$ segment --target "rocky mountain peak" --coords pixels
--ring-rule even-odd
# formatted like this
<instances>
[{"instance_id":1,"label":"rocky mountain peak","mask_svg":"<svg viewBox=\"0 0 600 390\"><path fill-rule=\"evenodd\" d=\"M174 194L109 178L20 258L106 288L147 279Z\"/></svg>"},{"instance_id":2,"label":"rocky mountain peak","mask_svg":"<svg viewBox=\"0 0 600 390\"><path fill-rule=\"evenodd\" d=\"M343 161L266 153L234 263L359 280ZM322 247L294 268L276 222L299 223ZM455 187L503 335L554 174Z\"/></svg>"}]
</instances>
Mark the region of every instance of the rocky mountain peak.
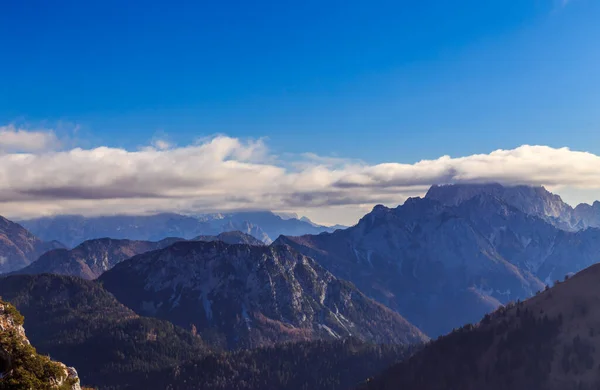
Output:
<instances>
[{"instance_id":1,"label":"rocky mountain peak","mask_svg":"<svg viewBox=\"0 0 600 390\"><path fill-rule=\"evenodd\" d=\"M577 218L574 218L574 209L563 201L561 197L550 192L542 186L528 186L524 185L510 186L503 186L496 183L490 184L459 184L432 186L428 192L426 198L435 199L446 205L456 206L476 196L484 194L497 197L508 204L526 213L543 219L561 229L570 230L575 230L579 228Z\"/></svg>"}]
</instances>

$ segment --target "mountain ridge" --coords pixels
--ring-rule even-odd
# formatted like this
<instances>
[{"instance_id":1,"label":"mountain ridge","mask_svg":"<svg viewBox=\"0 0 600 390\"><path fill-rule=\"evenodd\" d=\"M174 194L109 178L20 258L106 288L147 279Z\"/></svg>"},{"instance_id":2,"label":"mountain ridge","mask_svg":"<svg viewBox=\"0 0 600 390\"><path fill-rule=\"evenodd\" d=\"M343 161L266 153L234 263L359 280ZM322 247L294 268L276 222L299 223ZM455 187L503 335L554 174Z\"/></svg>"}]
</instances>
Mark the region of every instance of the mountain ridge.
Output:
<instances>
[{"instance_id":1,"label":"mountain ridge","mask_svg":"<svg viewBox=\"0 0 600 390\"><path fill-rule=\"evenodd\" d=\"M77 215L59 215L51 217L44 217L18 221L25 227L38 237L47 241L56 240L70 247L74 247L87 240L108 237L116 239L126 239L148 241L158 241L166 237L180 237L188 240L201 235L216 235L228 231L239 231L251 235L268 244L281 234L304 234L335 230L339 226L329 227L315 224L310 221L295 219L285 219L269 211L206 214L195 216L172 213L162 213L151 215L116 215L110 216L88 217Z\"/></svg>"},{"instance_id":2,"label":"mountain ridge","mask_svg":"<svg viewBox=\"0 0 600 390\"><path fill-rule=\"evenodd\" d=\"M121 239L101 238L87 241L70 250L63 248L46 252L35 261L21 269L14 271L9 274L35 274L50 273L62 275L70 275L80 277L84 279L95 279L118 263L138 254L163 248L181 240L180 238L166 238L156 242Z\"/></svg>"},{"instance_id":3,"label":"mountain ridge","mask_svg":"<svg viewBox=\"0 0 600 390\"><path fill-rule=\"evenodd\" d=\"M222 242L188 242L177 242L165 249L136 256L119 264L99 278L104 287L130 308L141 314L163 318L186 327L192 323L205 338L222 340L223 345L231 349L271 344L275 342L324 338L338 338L352 335L368 341L410 343L427 339L422 333L399 315L366 297L351 284L335 277L309 258L283 246L228 245Z\"/></svg>"}]
</instances>

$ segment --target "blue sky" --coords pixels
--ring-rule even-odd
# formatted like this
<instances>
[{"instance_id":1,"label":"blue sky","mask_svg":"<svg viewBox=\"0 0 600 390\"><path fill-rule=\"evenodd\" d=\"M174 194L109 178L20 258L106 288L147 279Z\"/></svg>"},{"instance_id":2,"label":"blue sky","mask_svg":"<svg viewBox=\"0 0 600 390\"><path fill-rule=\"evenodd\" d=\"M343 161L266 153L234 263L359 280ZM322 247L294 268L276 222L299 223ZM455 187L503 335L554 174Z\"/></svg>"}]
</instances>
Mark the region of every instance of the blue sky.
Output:
<instances>
[{"instance_id":1,"label":"blue sky","mask_svg":"<svg viewBox=\"0 0 600 390\"><path fill-rule=\"evenodd\" d=\"M279 152L303 152L359 158L372 162L397 161L410 162L447 154L458 156L527 144L544 144L600 152L600 51L597 44L600 34L600 2L595 0L431 1L349 1L272 1L172 2L100 2L54 1L3 2L0 14L0 49L5 60L0 61L0 123L21 122L54 126L58 122L79 125L90 143L129 147L144 143L158 134L182 145L200 136L222 133L235 137L268 137L270 147Z\"/></svg>"},{"instance_id":2,"label":"blue sky","mask_svg":"<svg viewBox=\"0 0 600 390\"><path fill-rule=\"evenodd\" d=\"M304 153L361 160L369 166L387 162L409 164L446 155L456 157L486 154L498 149L516 150L520 145L541 145L600 154L600 22L600 0L330 1L143 1L4 1L0 6L0 131L10 145L31 142L89 149L104 146L135 151L159 139L181 148L220 133L227 136L221 140L231 154L264 158L286 160L286 156ZM352 219L383 198L380 193L349 202L362 208L353 212ZM590 190L564 190L575 200L588 200L600 193L595 187ZM298 193L280 209L310 213L314 205L296 205ZM314 183L325 183L325 176L343 181L340 172L317 173ZM563 185L542 175L531 179L534 184ZM413 188L392 199L423 191ZM52 203L43 212L62 212ZM5 202L8 211L19 209ZM252 142L264 139L257 149ZM398 188L385 188L390 194Z\"/></svg>"}]
</instances>

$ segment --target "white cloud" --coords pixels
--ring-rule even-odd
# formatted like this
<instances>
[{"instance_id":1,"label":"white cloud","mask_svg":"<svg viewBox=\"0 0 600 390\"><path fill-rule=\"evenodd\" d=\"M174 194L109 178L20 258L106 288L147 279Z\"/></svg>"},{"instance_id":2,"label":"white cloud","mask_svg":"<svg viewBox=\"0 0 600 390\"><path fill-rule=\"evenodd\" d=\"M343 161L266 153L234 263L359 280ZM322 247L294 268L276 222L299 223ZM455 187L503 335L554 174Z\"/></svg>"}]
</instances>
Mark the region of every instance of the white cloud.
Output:
<instances>
[{"instance_id":1,"label":"white cloud","mask_svg":"<svg viewBox=\"0 0 600 390\"><path fill-rule=\"evenodd\" d=\"M5 152L20 152L41 151L55 148L59 146L59 142L55 134L52 130L43 130L29 131L24 129L18 128L13 125L9 125L0 127L0 151Z\"/></svg>"},{"instance_id":2,"label":"white cloud","mask_svg":"<svg viewBox=\"0 0 600 390\"><path fill-rule=\"evenodd\" d=\"M527 184L600 190L600 157L590 153L539 146L523 146L510 150L498 150L490 153L456 158L444 156L434 160L424 160L413 164L393 163L371 165L355 160L322 158L314 155L286 156L283 161L271 154L263 140L242 140L225 136L218 136L187 146L156 145L136 151L105 147L61 151L0 154L0 215L12 217L29 217L43 214L78 213L89 215L124 213L145 213L163 211L204 212L249 209L269 209L306 215L318 222L351 223L376 203L395 205L401 203L409 196L422 195L431 184L465 182L498 182L506 184Z\"/></svg>"},{"instance_id":3,"label":"white cloud","mask_svg":"<svg viewBox=\"0 0 600 390\"><path fill-rule=\"evenodd\" d=\"M153 144L155 147L156 148L160 150L165 150L171 148L172 146L168 141L160 139L158 139L154 141Z\"/></svg>"}]
</instances>

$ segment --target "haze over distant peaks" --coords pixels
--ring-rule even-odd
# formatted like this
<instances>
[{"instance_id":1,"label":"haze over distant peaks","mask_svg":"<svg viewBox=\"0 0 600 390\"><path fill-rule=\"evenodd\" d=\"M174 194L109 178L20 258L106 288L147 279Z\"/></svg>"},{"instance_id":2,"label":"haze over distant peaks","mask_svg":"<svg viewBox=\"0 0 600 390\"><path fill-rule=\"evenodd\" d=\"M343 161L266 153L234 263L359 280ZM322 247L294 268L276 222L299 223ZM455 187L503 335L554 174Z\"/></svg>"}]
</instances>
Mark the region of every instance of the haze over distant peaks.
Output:
<instances>
[{"instance_id":1,"label":"haze over distant peaks","mask_svg":"<svg viewBox=\"0 0 600 390\"><path fill-rule=\"evenodd\" d=\"M248 234L268 244L282 234L291 235L316 234L326 231L333 231L340 226L328 227L315 224L310 221L289 218L285 219L269 211L254 211L250 212L208 214L197 216L189 216L172 213L140 216L125 215L90 217L62 215L51 217L45 217L21 221L23 225L39 238L46 240L56 240L70 247L74 247L84 241L92 239L108 237L118 239L124 239L150 241L158 241L166 237L180 237L186 239L192 239L198 236L214 236L223 232L238 231Z\"/></svg>"}]
</instances>

